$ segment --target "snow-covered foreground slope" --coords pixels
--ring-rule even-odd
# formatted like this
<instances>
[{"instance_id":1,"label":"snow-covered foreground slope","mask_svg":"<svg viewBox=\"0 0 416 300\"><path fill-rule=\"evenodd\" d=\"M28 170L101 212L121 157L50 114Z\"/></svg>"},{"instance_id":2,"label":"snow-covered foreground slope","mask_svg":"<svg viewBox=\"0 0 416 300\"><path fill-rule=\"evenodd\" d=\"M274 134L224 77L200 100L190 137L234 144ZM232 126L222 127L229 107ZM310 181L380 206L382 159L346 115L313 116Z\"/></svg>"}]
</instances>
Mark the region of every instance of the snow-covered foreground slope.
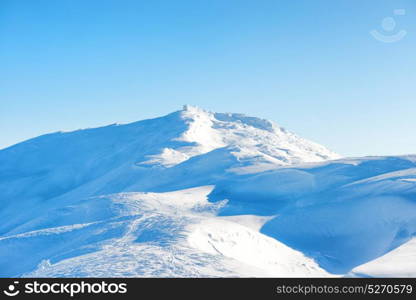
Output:
<instances>
[{"instance_id":1,"label":"snow-covered foreground slope","mask_svg":"<svg viewBox=\"0 0 416 300\"><path fill-rule=\"evenodd\" d=\"M1 249L8 251L13 247L15 258L24 257L28 248L37 249L30 257L25 257L25 262L9 266L2 263L1 271L15 276L26 269L35 269L24 276L161 276L165 277L234 276L327 276L328 274L313 261L302 254L240 223L246 219L252 224L254 216L240 216L237 223L231 219L216 217L215 213L221 205L209 203L207 197L213 187L202 187L181 191L166 193L123 193L85 200L63 208L66 212L61 223L77 223L70 225L63 225L50 229L34 231L7 237L0 240ZM89 215L79 214L86 209L86 203L93 204ZM38 264L40 257L49 257ZM61 217L63 213L55 212ZM48 217L43 220L48 223Z\"/></svg>"},{"instance_id":2,"label":"snow-covered foreground slope","mask_svg":"<svg viewBox=\"0 0 416 300\"><path fill-rule=\"evenodd\" d=\"M253 273L239 272L243 276L302 277L306 276L319 277L330 275L322 269L311 259L279 242L256 231L226 219L211 218L193 226L192 231L188 238L189 244L205 253L215 254L225 257L233 258L243 264L255 266L259 269L257 272L251 271Z\"/></svg>"},{"instance_id":3,"label":"snow-covered foreground slope","mask_svg":"<svg viewBox=\"0 0 416 300\"><path fill-rule=\"evenodd\" d=\"M416 156L341 159L324 147L303 139L269 121L237 114L221 114L208 112L194 107L185 108L164 117L129 124L45 135L16 145L0 151L0 276L324 276L335 274L348 274L355 268L387 254L416 236Z\"/></svg>"},{"instance_id":4,"label":"snow-covered foreground slope","mask_svg":"<svg viewBox=\"0 0 416 300\"><path fill-rule=\"evenodd\" d=\"M382 277L416 277L416 238L412 238L411 240L381 257L353 269L353 273L357 276Z\"/></svg>"}]
</instances>

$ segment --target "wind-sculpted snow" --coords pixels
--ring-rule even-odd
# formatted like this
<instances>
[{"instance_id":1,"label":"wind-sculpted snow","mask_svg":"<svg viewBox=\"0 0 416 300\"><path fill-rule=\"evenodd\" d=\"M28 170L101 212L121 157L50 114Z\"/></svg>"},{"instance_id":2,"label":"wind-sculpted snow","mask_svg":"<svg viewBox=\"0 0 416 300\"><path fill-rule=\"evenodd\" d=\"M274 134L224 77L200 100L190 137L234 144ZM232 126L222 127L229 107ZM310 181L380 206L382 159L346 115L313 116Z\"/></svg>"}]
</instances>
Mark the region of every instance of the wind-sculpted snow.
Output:
<instances>
[{"instance_id":1,"label":"wind-sculpted snow","mask_svg":"<svg viewBox=\"0 0 416 300\"><path fill-rule=\"evenodd\" d=\"M46 135L0 150L0 276L259 276L332 276L336 274L360 274L355 268L373 261L367 275L389 274L391 259L382 259L416 236L416 156L339 159L338 155L317 144L303 139L269 121L237 114L211 113L198 108L187 106L182 110L160 118L128 124Z\"/></svg>"}]
</instances>

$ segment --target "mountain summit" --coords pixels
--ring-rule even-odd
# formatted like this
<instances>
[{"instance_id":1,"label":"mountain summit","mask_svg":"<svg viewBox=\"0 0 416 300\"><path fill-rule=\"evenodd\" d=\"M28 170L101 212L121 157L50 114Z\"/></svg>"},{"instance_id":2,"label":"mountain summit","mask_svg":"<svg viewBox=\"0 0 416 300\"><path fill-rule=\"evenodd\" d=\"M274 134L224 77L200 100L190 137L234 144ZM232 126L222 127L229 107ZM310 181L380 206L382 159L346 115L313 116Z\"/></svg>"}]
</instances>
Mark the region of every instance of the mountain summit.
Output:
<instances>
[{"instance_id":1,"label":"mountain summit","mask_svg":"<svg viewBox=\"0 0 416 300\"><path fill-rule=\"evenodd\" d=\"M227 113L213 113L194 106L185 105L182 110L166 117L177 116L176 123L183 125L182 130L176 132L176 137L170 139L160 146L160 152L148 155L149 160L144 161L143 164L158 164L167 167L173 166L183 162L195 156L205 154L217 149L223 148L225 152L231 153L238 161L235 171L240 165L239 172L253 172L290 164L305 162L314 162L337 158L341 157L317 144L301 138L270 121L241 114Z\"/></svg>"},{"instance_id":2,"label":"mountain summit","mask_svg":"<svg viewBox=\"0 0 416 300\"><path fill-rule=\"evenodd\" d=\"M1 197L7 202L18 198L22 201L33 198L41 201L85 189L91 195L112 192L154 190L155 186L167 190L167 181L173 181L162 174L174 174L176 171L167 169L185 169L189 172L194 169L197 174L192 178L211 176L215 173L224 171L240 174L256 173L298 163L323 161L340 157L320 145L301 138L270 121L238 114L224 113L213 113L193 106L185 105L183 109L162 117L121 125L113 125L97 128L48 134L23 142L0 151L0 170L2 177L0 184ZM150 179L150 176L159 176L158 180ZM32 187L27 189L22 186Z\"/></svg>"}]
</instances>

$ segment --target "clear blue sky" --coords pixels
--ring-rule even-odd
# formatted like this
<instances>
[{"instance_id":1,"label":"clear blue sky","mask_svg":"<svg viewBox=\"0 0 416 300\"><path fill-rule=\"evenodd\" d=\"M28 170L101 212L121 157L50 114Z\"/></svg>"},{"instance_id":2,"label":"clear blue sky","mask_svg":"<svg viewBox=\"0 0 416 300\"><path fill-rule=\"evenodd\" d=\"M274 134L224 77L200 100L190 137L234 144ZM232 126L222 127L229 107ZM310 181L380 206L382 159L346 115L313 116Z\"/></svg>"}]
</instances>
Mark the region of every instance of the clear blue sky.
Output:
<instances>
[{"instance_id":1,"label":"clear blue sky","mask_svg":"<svg viewBox=\"0 0 416 300\"><path fill-rule=\"evenodd\" d=\"M100 126L116 122L123 123L166 114L179 109L186 103L221 112L239 112L274 120L291 131L325 145L346 156L416 153L416 0L336 0L283 0L257 1L210 0L176 1L36 0L0 0L0 148L48 132ZM374 28L387 37L405 29L408 35L396 43L382 43L368 33ZM396 28L389 27L380 23L387 17L394 17ZM405 15L394 15L394 9L405 9Z\"/></svg>"}]
</instances>

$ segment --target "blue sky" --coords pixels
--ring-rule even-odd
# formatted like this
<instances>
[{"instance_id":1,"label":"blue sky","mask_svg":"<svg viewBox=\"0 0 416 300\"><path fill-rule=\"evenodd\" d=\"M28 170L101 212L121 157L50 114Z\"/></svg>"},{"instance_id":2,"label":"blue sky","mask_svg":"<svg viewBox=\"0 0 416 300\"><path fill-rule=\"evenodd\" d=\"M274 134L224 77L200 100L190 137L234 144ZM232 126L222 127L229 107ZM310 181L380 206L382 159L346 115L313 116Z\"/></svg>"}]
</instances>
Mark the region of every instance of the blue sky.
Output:
<instances>
[{"instance_id":1,"label":"blue sky","mask_svg":"<svg viewBox=\"0 0 416 300\"><path fill-rule=\"evenodd\" d=\"M179 109L186 103L221 112L239 112L270 119L306 138L312 139L346 156L399 154L416 153L416 0L372 1L344 0L249 1L239 0L148 1L64 0L57 1L1 0L0 8L0 148L49 132L99 126L117 122L122 123L163 115ZM377 30L386 37L403 30L408 34L396 43L385 43L372 37L370 30ZM382 27L381 22L387 17L394 17L396 27ZM405 14L394 15L394 9L405 9Z\"/></svg>"}]
</instances>

